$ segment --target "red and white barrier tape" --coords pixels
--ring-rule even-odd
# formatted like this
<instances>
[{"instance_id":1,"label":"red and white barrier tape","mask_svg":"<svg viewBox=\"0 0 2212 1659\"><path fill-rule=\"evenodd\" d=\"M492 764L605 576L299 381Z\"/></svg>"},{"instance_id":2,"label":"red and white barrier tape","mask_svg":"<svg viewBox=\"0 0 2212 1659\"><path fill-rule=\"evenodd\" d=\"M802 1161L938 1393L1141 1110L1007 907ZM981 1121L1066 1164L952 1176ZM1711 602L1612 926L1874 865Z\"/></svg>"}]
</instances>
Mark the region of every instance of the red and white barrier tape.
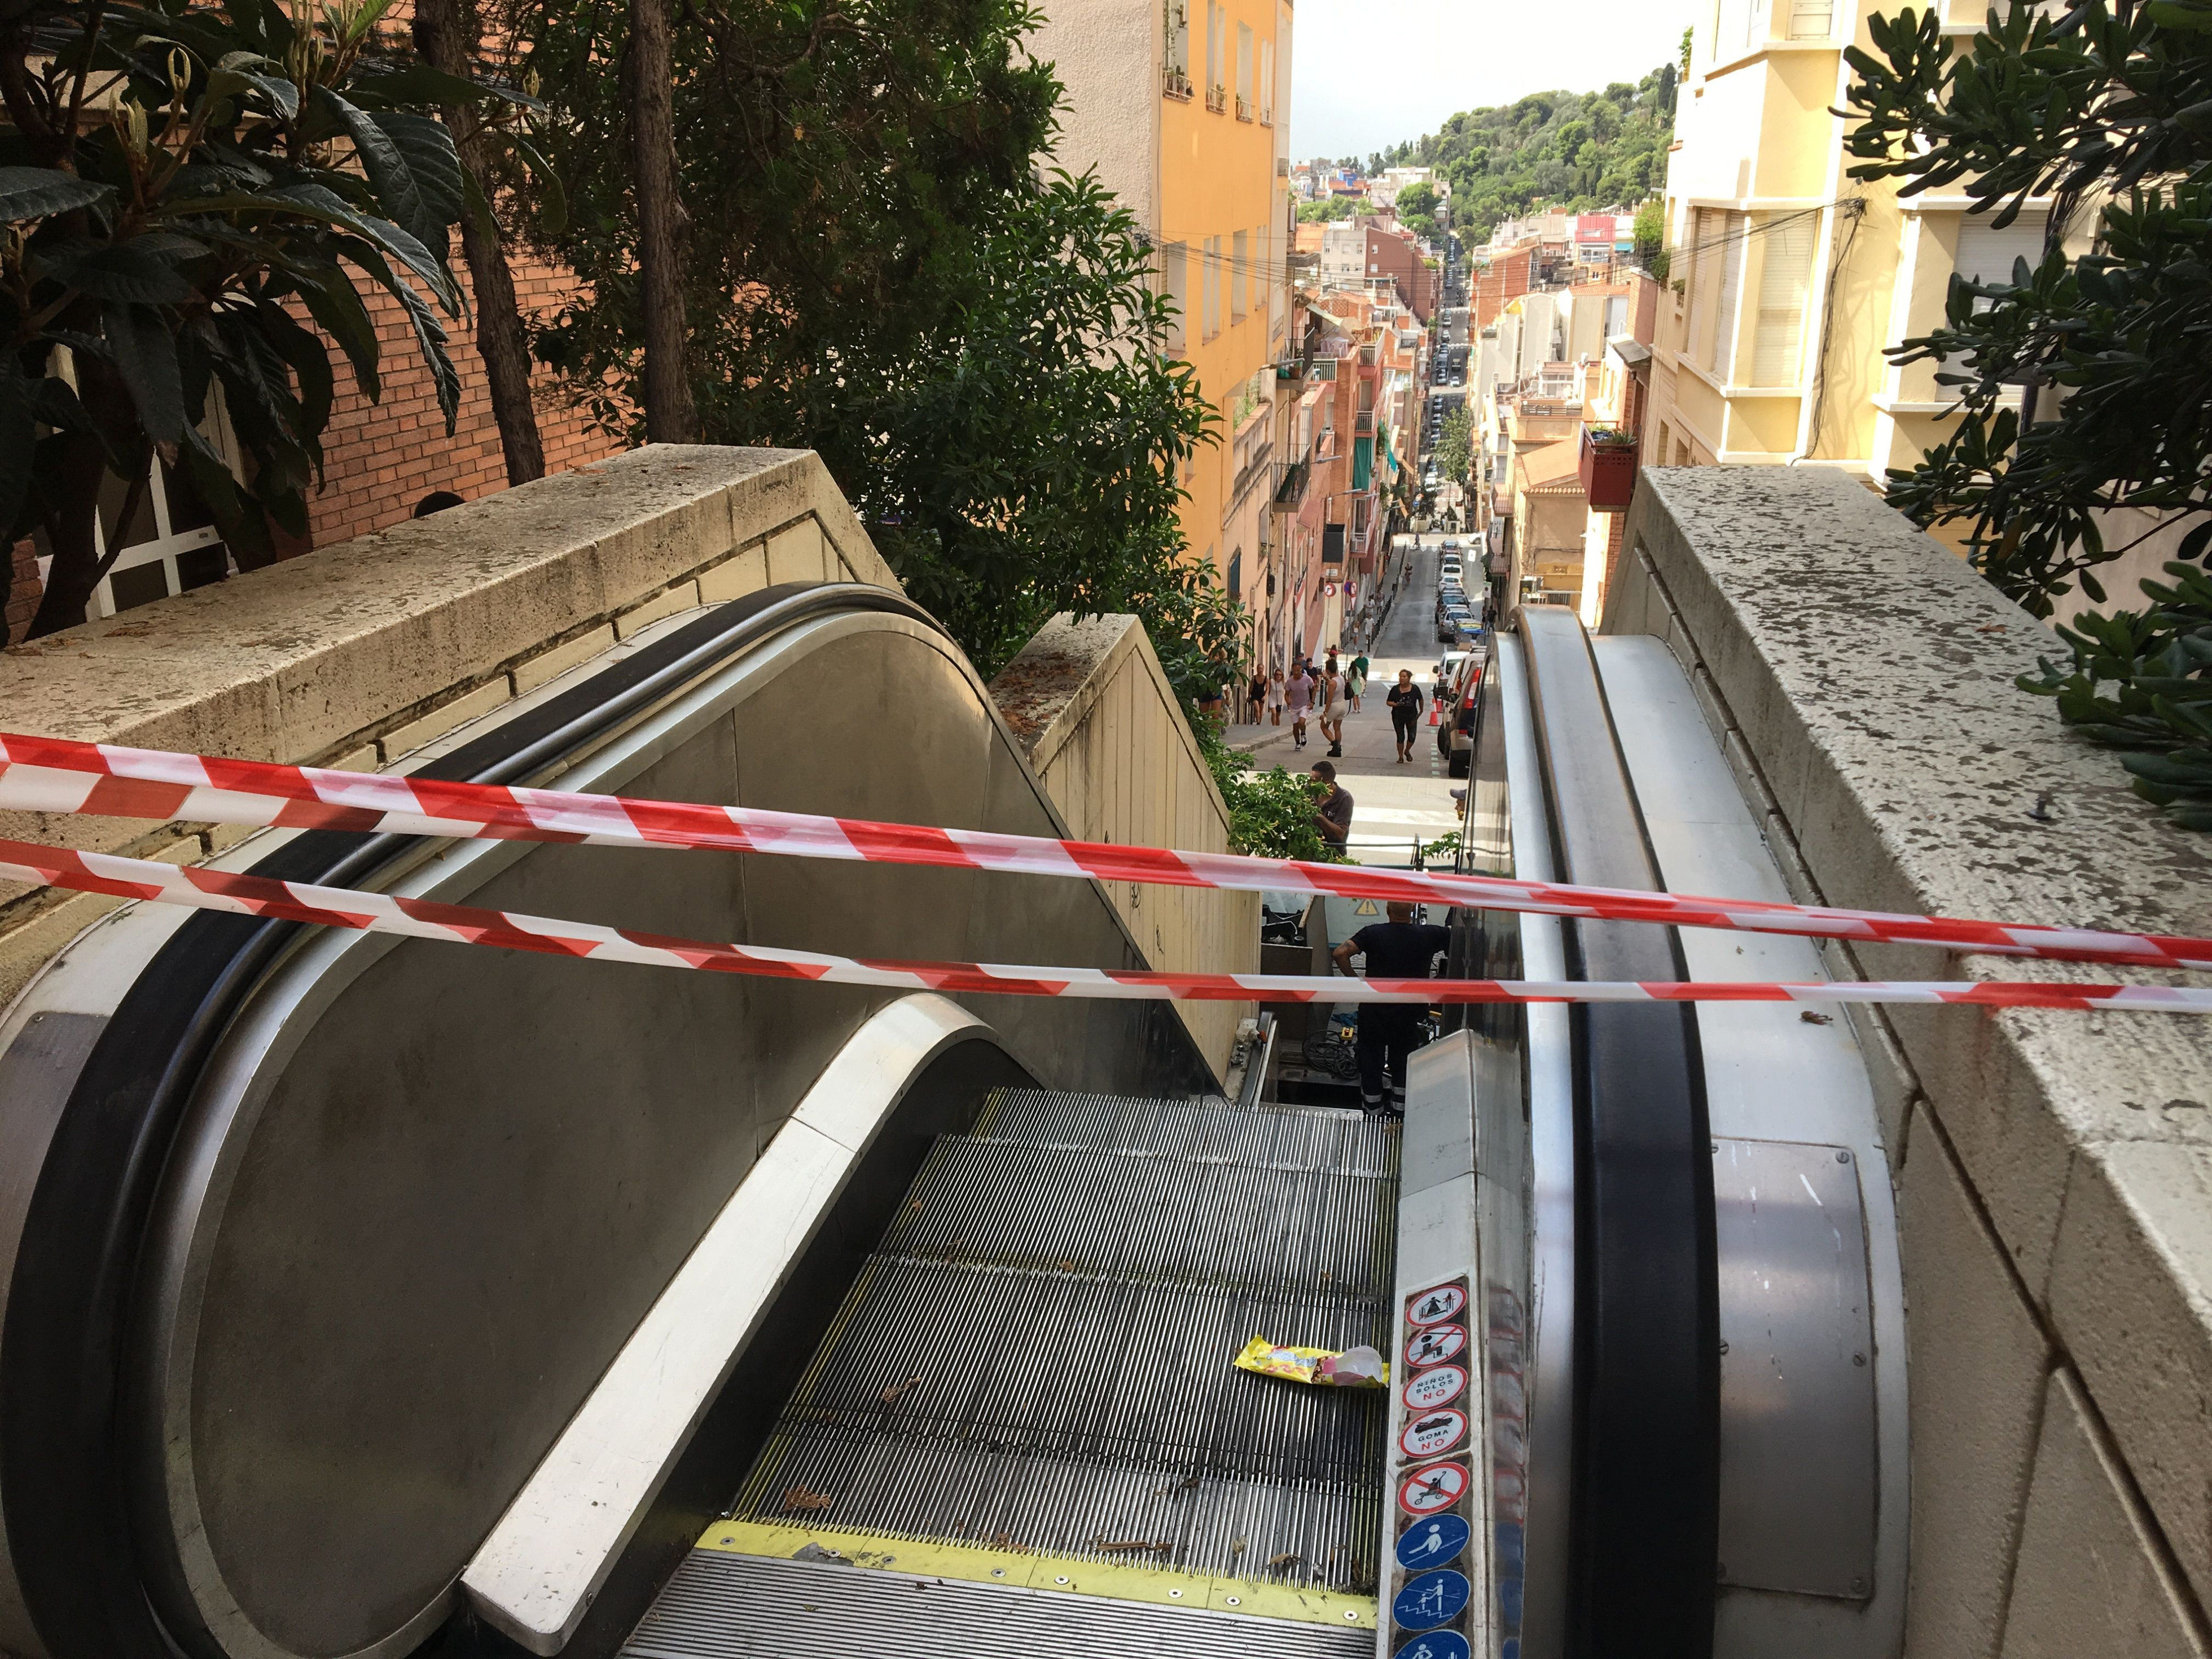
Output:
<instances>
[{"instance_id":1,"label":"red and white barrier tape","mask_svg":"<svg viewBox=\"0 0 2212 1659\"><path fill-rule=\"evenodd\" d=\"M1958 951L2184 969L2212 969L2212 939L1882 913L1446 873L1416 872L917 826L733 806L660 801L281 765L0 733L0 808L270 827L756 852L1204 888L1329 894L1356 898L1437 902L1570 916L1934 946Z\"/></svg>"},{"instance_id":2,"label":"red and white barrier tape","mask_svg":"<svg viewBox=\"0 0 2212 1659\"><path fill-rule=\"evenodd\" d=\"M1388 1003L1636 1002L1954 1003L1980 1006L2212 1013L2212 988L2104 984L1932 981L1697 982L1441 981L1311 976L1180 974L1002 964L864 960L808 951L703 942L530 915L0 840L0 878L118 896L392 934L608 961L900 989L1105 999Z\"/></svg>"}]
</instances>

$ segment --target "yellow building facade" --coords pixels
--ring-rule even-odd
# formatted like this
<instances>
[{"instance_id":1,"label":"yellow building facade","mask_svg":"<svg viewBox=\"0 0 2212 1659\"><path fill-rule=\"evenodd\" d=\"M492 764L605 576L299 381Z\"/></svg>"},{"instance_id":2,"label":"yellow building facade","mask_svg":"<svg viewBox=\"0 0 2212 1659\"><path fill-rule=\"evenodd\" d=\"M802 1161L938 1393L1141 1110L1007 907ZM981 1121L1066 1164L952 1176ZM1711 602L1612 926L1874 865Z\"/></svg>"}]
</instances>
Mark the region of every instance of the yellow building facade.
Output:
<instances>
[{"instance_id":1,"label":"yellow building facade","mask_svg":"<svg viewBox=\"0 0 2212 1659\"><path fill-rule=\"evenodd\" d=\"M2005 276L2017 255L2040 258L2045 216L2032 208L2000 232L1960 193L1900 198L1891 183L1850 180L1841 109L1850 78L1844 47L1873 50L1866 19L1888 0L1717 0L1698 17L1665 193L1669 277L1659 305L1642 461L1655 465L1818 462L1844 466L1879 483L1889 468L1910 466L1943 431L1948 406L1929 362L1895 367L1883 348L1941 324L1952 275ZM1984 0L1944 0L1944 32L1964 41L1983 26Z\"/></svg>"},{"instance_id":2,"label":"yellow building facade","mask_svg":"<svg viewBox=\"0 0 2212 1659\"><path fill-rule=\"evenodd\" d=\"M1256 611L1271 547L1267 506L1273 483L1274 365L1287 356L1287 267L1291 222L1287 186L1292 4L1287 0L1049 0L1030 49L1056 68L1067 97L1051 161L1073 173L1092 168L1142 226L1157 252L1160 286L1182 313L1175 351L1196 369L1201 389L1218 420L1218 445L1201 450L1182 479L1189 496L1181 514L1186 544Z\"/></svg>"}]
</instances>

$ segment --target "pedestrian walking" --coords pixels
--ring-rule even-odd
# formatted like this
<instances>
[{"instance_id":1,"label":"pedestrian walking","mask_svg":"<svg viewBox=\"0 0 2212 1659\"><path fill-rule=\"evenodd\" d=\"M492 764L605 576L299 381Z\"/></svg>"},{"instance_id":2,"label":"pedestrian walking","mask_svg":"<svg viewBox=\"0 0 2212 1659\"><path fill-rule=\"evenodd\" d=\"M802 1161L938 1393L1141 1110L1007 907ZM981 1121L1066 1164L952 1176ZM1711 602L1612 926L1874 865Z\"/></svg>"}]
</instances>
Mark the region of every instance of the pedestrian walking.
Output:
<instances>
[{"instance_id":1,"label":"pedestrian walking","mask_svg":"<svg viewBox=\"0 0 2212 1659\"><path fill-rule=\"evenodd\" d=\"M1334 851L1342 852L1347 845L1355 803L1352 796L1337 781L1336 770L1328 760L1316 762L1310 772L1327 787L1327 793L1316 807L1313 821L1325 844Z\"/></svg>"},{"instance_id":2,"label":"pedestrian walking","mask_svg":"<svg viewBox=\"0 0 2212 1659\"><path fill-rule=\"evenodd\" d=\"M1294 750L1305 747L1307 720L1316 688L1304 660L1296 663L1285 687L1285 702L1291 718Z\"/></svg>"},{"instance_id":3,"label":"pedestrian walking","mask_svg":"<svg viewBox=\"0 0 2212 1659\"><path fill-rule=\"evenodd\" d=\"M1321 725L1322 734L1330 744L1328 753L1332 758L1341 757L1342 723L1346 712L1346 684L1344 676L1333 656L1325 664L1317 696L1322 705Z\"/></svg>"},{"instance_id":4,"label":"pedestrian walking","mask_svg":"<svg viewBox=\"0 0 2212 1659\"><path fill-rule=\"evenodd\" d=\"M1364 1109L1388 1119L1403 1117L1408 1058L1419 1040L1427 1008L1419 1003L1364 1003L1358 1007L1356 1050ZM1413 903L1395 901L1388 903L1386 921L1360 929L1333 951L1334 961L1349 974L1354 956L1364 955L1367 979L1425 980L1432 976L1436 958L1449 948L1449 933L1443 927L1417 922Z\"/></svg>"},{"instance_id":5,"label":"pedestrian walking","mask_svg":"<svg viewBox=\"0 0 2212 1659\"><path fill-rule=\"evenodd\" d=\"M1269 725L1279 727L1281 723L1285 696L1285 675L1280 668L1271 671L1267 689L1267 708Z\"/></svg>"},{"instance_id":6,"label":"pedestrian walking","mask_svg":"<svg viewBox=\"0 0 2212 1659\"><path fill-rule=\"evenodd\" d=\"M1268 689L1268 681L1265 673L1255 665L1247 688L1247 700L1249 704L1250 722L1256 726L1262 721Z\"/></svg>"},{"instance_id":7,"label":"pedestrian walking","mask_svg":"<svg viewBox=\"0 0 2212 1659\"><path fill-rule=\"evenodd\" d=\"M1363 650L1352 662L1349 687L1351 708L1355 713L1360 709L1360 700L1365 688L1370 668L1370 660Z\"/></svg>"},{"instance_id":8,"label":"pedestrian walking","mask_svg":"<svg viewBox=\"0 0 2212 1659\"><path fill-rule=\"evenodd\" d=\"M1386 702L1390 712L1397 748L1397 761L1401 763L1411 763L1425 696L1414 681L1412 670L1402 669L1398 672L1397 682L1386 695Z\"/></svg>"}]
</instances>

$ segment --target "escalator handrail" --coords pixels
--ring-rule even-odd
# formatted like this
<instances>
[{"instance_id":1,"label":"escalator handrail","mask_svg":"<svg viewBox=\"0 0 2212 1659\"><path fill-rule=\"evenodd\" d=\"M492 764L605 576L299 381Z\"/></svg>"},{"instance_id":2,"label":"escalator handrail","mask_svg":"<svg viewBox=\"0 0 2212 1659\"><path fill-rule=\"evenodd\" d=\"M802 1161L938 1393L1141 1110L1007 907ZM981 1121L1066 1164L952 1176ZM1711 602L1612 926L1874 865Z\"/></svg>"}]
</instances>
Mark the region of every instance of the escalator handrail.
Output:
<instances>
[{"instance_id":1,"label":"escalator handrail","mask_svg":"<svg viewBox=\"0 0 2212 1659\"><path fill-rule=\"evenodd\" d=\"M1719 1340L1711 1139L1694 1010L1662 1005L1577 1005L1571 1012L1577 1116L1577 1318L1567 1653L1574 1659L1604 1659L1631 1651L1660 1659L1709 1659L1712 1646L1718 1523ZM1567 882L1654 890L1662 885L1584 629L1571 609L1531 605L1513 619L1524 643L1556 878ZM1570 919L1562 922L1571 978L1679 981L1688 977L1674 928Z\"/></svg>"},{"instance_id":2,"label":"escalator handrail","mask_svg":"<svg viewBox=\"0 0 2212 1659\"><path fill-rule=\"evenodd\" d=\"M149 1601L148 1570L159 1583L168 1566L133 1540L125 1454L118 1444L138 1260L167 1157L202 1071L225 1030L305 924L202 912L184 921L138 974L98 1037L57 1121L24 1218L0 1334L0 1502L18 1590L52 1659L170 1659L176 1650ZM417 775L446 781L517 784L541 777L684 686L799 624L837 615L880 611L937 625L904 595L860 583L790 583L731 600L419 769ZM364 885L418 845L422 837L313 830L295 836L252 865L255 875L336 885Z\"/></svg>"}]
</instances>

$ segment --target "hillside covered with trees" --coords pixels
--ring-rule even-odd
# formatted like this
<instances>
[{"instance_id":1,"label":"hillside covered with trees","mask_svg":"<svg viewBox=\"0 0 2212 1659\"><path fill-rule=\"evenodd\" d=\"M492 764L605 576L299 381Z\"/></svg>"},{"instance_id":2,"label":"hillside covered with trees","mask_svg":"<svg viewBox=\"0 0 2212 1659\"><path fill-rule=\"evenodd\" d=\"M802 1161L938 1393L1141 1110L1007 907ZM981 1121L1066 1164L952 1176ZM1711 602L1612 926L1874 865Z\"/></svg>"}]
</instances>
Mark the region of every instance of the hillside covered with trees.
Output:
<instances>
[{"instance_id":1,"label":"hillside covered with trees","mask_svg":"<svg viewBox=\"0 0 2212 1659\"><path fill-rule=\"evenodd\" d=\"M1648 73L1638 83L1616 82L1595 94L1550 91L1528 94L1510 105L1463 112L1448 118L1438 131L1396 146L1370 160L1380 165L1433 166L1451 184L1451 222L1462 235L1481 240L1497 223L1540 205L1572 211L1638 203L1662 186L1673 127L1680 72L1672 62Z\"/></svg>"}]
</instances>

